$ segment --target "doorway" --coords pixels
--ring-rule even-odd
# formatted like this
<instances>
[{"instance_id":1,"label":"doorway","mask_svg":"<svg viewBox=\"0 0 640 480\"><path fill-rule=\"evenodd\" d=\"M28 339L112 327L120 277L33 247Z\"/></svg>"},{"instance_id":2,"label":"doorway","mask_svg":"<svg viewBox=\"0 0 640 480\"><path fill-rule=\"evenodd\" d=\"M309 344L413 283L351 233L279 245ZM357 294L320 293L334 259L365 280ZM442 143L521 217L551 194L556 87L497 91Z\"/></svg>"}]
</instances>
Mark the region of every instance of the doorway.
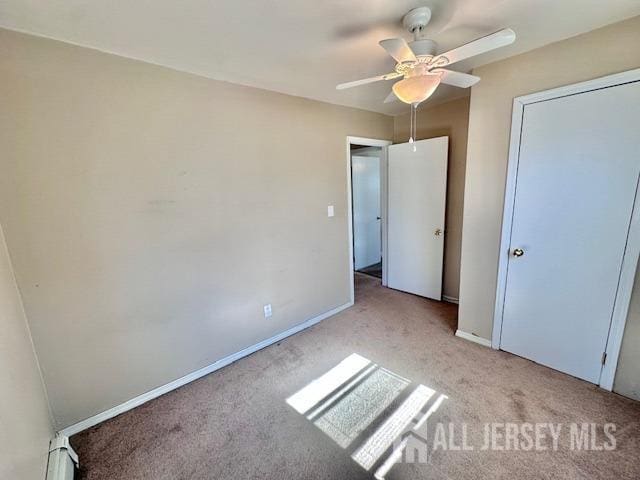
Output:
<instances>
[{"instance_id":1,"label":"doorway","mask_svg":"<svg viewBox=\"0 0 640 480\"><path fill-rule=\"evenodd\" d=\"M347 136L346 141L347 207L347 213L349 257L349 267L350 299L351 303L355 303L355 277L356 273L355 262L355 231L353 202L354 198L353 191L352 146L354 151L360 150L362 154L367 148L379 153L379 169L378 188L374 185L371 189L374 193L369 196L376 198L375 191L379 188L379 214L380 220L375 219L380 231L380 250L381 276L380 281L382 285L386 286L387 267L386 262L387 236L387 160L388 147L393 143L387 140L374 139L361 137ZM368 276L364 278L377 280L377 277ZM372 182L376 181L375 177L371 174ZM377 231L372 226L370 230ZM357 275L367 275L367 273L361 274Z\"/></svg>"},{"instance_id":2,"label":"doorway","mask_svg":"<svg viewBox=\"0 0 640 480\"><path fill-rule=\"evenodd\" d=\"M440 301L442 288L444 229L448 155L448 137L440 137L409 143L391 145L392 142L354 137L348 137L346 146L348 193L349 264L352 303L355 299L354 279L356 273L379 279L383 286Z\"/></svg>"},{"instance_id":3,"label":"doorway","mask_svg":"<svg viewBox=\"0 0 640 480\"><path fill-rule=\"evenodd\" d=\"M353 253L354 271L375 277L382 281L383 263L382 238L382 147L351 144L351 151L352 213L353 223Z\"/></svg>"}]
</instances>

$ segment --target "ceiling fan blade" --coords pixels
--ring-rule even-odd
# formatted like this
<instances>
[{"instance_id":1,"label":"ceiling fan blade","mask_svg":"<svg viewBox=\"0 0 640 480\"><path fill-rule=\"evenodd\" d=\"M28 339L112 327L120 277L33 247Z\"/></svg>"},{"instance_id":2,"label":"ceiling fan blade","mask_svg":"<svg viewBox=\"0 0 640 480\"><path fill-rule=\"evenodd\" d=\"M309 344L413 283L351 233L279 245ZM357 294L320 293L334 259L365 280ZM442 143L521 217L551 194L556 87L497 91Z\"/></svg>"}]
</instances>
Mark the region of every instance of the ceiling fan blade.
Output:
<instances>
[{"instance_id":1,"label":"ceiling fan blade","mask_svg":"<svg viewBox=\"0 0 640 480\"><path fill-rule=\"evenodd\" d=\"M385 99L383 103L390 103L396 101L398 101L398 99L394 92L392 90L390 93Z\"/></svg>"},{"instance_id":2,"label":"ceiling fan blade","mask_svg":"<svg viewBox=\"0 0 640 480\"><path fill-rule=\"evenodd\" d=\"M435 73L442 73L441 79L441 83L450 85L461 88L468 88L474 85L479 81L480 81L480 77L460 72L444 69L437 69L432 71Z\"/></svg>"},{"instance_id":3,"label":"ceiling fan blade","mask_svg":"<svg viewBox=\"0 0 640 480\"><path fill-rule=\"evenodd\" d=\"M336 86L336 90L341 90L362 85L379 81L393 79L403 75L396 72L391 73L377 76L345 83L340 84Z\"/></svg>"},{"instance_id":4,"label":"ceiling fan blade","mask_svg":"<svg viewBox=\"0 0 640 480\"><path fill-rule=\"evenodd\" d=\"M448 60L447 66L466 59L510 44L514 42L516 38L515 32L510 29L504 29L468 43L437 56L437 58L446 57Z\"/></svg>"},{"instance_id":5,"label":"ceiling fan blade","mask_svg":"<svg viewBox=\"0 0 640 480\"><path fill-rule=\"evenodd\" d=\"M391 56L399 63L410 61L416 61L416 57L414 53L411 49L406 41L402 38L394 38L380 41L379 43L387 52Z\"/></svg>"}]
</instances>

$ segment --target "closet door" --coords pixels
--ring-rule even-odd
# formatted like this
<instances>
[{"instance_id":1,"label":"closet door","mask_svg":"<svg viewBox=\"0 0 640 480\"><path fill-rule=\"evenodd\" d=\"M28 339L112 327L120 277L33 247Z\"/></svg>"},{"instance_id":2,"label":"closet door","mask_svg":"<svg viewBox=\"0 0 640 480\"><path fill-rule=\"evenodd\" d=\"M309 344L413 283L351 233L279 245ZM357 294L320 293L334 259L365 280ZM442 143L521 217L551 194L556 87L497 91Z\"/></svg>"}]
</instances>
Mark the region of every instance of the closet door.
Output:
<instances>
[{"instance_id":1,"label":"closet door","mask_svg":"<svg viewBox=\"0 0 640 480\"><path fill-rule=\"evenodd\" d=\"M525 105L523 116L500 347L505 350L594 383L598 383L615 301L640 171L640 136L638 132L640 105L640 83L631 83Z\"/></svg>"}]
</instances>

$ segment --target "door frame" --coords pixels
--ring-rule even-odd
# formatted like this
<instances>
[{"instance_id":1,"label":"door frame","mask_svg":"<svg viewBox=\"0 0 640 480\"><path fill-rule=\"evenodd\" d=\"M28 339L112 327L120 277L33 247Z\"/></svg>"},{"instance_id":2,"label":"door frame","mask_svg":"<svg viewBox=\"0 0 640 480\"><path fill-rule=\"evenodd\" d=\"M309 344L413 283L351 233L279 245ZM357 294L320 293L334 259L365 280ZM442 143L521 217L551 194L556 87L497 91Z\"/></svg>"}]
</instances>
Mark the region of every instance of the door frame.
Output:
<instances>
[{"instance_id":1,"label":"door frame","mask_svg":"<svg viewBox=\"0 0 640 480\"><path fill-rule=\"evenodd\" d=\"M346 136L346 163L347 185L347 213L349 252L348 264L349 268L350 294L350 302L353 304L355 300L354 271L353 228L352 182L351 145L357 145L375 147L381 147L380 165L381 171L380 179L381 183L380 190L382 242L382 285L386 287L387 281L387 264L386 260L387 256L387 204L388 192L387 188L388 158L387 147L393 143L388 140L375 139L353 136Z\"/></svg>"},{"instance_id":2,"label":"door frame","mask_svg":"<svg viewBox=\"0 0 640 480\"><path fill-rule=\"evenodd\" d=\"M640 68L578 83L514 98L513 103L512 118L501 234L491 347L499 350L502 330L512 224L513 220L523 115L525 106L531 104L563 97L640 81ZM628 234L609 331L605 352L606 359L601 372L599 386L607 390L612 390L633 288L636 269L640 252L640 200L637 186Z\"/></svg>"}]
</instances>

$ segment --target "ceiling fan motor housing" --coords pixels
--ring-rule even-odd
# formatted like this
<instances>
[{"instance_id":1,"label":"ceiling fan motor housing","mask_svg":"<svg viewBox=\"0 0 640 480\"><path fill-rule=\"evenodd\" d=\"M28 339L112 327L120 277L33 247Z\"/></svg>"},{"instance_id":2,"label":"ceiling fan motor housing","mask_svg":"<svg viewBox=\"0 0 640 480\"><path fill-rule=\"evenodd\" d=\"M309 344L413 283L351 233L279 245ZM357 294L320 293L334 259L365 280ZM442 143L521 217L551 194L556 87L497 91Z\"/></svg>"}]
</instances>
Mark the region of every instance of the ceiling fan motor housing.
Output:
<instances>
[{"instance_id":1,"label":"ceiling fan motor housing","mask_svg":"<svg viewBox=\"0 0 640 480\"><path fill-rule=\"evenodd\" d=\"M435 56L437 51L437 44L435 41L428 39L419 39L409 43L409 46L416 56Z\"/></svg>"},{"instance_id":2,"label":"ceiling fan motor housing","mask_svg":"<svg viewBox=\"0 0 640 480\"><path fill-rule=\"evenodd\" d=\"M423 32L425 28L429 23L431 18L431 10L427 7L421 7L412 10L403 17L403 26L414 35L414 41L409 44L411 49L416 56L435 56L437 49L437 45L435 41L425 38Z\"/></svg>"}]
</instances>

